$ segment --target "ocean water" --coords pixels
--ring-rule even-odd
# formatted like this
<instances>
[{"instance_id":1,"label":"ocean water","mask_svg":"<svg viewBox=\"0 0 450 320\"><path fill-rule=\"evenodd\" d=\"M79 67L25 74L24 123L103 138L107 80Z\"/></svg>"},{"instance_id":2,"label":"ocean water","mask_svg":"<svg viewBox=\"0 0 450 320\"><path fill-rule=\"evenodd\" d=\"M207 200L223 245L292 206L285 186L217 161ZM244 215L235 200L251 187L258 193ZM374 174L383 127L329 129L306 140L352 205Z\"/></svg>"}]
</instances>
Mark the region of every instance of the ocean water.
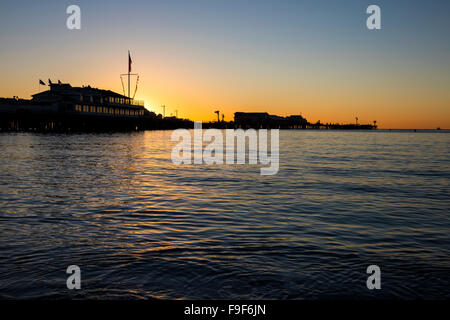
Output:
<instances>
[{"instance_id":1,"label":"ocean water","mask_svg":"<svg viewBox=\"0 0 450 320\"><path fill-rule=\"evenodd\" d=\"M201 299L417 299L450 299L450 133L446 131L406 132L306 131L280 131L280 170L276 176L260 176L258 165L174 165L170 159L171 148L170 131L106 134L55 134L1 133L0 141L0 298ZM367 290L366 267L377 264L381 270L381 290ZM68 290L66 269L70 264L81 267L81 290Z\"/></svg>"}]
</instances>

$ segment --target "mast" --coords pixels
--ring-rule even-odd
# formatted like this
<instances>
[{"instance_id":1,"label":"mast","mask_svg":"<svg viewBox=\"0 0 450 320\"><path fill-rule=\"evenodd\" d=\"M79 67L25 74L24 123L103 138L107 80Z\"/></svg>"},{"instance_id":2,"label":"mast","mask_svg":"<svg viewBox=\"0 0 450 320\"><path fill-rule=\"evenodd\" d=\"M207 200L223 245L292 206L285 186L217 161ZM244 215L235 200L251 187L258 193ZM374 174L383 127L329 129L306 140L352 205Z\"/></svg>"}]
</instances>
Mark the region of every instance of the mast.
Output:
<instances>
[{"instance_id":1,"label":"mast","mask_svg":"<svg viewBox=\"0 0 450 320\"><path fill-rule=\"evenodd\" d=\"M122 83L123 93L124 97L127 93L128 99L130 99L130 104L131 102L131 91L130 87L131 83L131 76L137 76L136 87L134 94L136 94L139 76L137 73L131 73L132 69L132 61L129 49L128 52L128 72L124 74L120 74L120 78ZM128 93L125 92L125 89L122 76L127 76L128 80ZM133 94L133 98L134 100L134 96Z\"/></svg>"},{"instance_id":2,"label":"mast","mask_svg":"<svg viewBox=\"0 0 450 320\"><path fill-rule=\"evenodd\" d=\"M129 57L128 62L128 98L130 98L130 80L131 64L131 60L130 51L128 51L128 59Z\"/></svg>"}]
</instances>

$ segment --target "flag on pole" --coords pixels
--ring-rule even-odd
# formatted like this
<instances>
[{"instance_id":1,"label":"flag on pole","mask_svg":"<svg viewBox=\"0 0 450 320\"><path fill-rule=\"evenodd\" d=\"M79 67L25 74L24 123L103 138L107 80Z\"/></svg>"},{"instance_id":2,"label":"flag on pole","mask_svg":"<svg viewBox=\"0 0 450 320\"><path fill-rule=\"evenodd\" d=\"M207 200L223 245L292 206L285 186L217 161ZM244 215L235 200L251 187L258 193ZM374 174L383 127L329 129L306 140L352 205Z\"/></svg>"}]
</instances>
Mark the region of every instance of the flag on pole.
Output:
<instances>
[{"instance_id":1,"label":"flag on pole","mask_svg":"<svg viewBox=\"0 0 450 320\"><path fill-rule=\"evenodd\" d=\"M39 84L42 85L46 85L45 82L43 82L40 78L39 80Z\"/></svg>"},{"instance_id":2,"label":"flag on pole","mask_svg":"<svg viewBox=\"0 0 450 320\"><path fill-rule=\"evenodd\" d=\"M129 50L128 52L129 56L129 72L130 74L132 69L131 68L132 61Z\"/></svg>"}]
</instances>

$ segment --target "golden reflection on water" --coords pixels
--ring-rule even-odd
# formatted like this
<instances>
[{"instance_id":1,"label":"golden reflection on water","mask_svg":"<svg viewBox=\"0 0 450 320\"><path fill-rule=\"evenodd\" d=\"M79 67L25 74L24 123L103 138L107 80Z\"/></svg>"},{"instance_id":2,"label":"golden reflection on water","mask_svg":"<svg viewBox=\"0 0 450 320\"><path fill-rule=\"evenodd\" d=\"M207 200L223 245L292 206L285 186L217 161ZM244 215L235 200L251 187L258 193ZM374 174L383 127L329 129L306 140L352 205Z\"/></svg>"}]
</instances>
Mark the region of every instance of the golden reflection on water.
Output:
<instances>
[{"instance_id":1,"label":"golden reflection on water","mask_svg":"<svg viewBox=\"0 0 450 320\"><path fill-rule=\"evenodd\" d=\"M445 133L418 133L282 131L280 135L280 170L277 176L261 176L256 165L174 165L169 158L174 142L170 141L171 131L148 131L135 133L54 135L0 134L1 202L0 245L3 249L2 262L9 266L0 282L0 291L15 296L25 295L33 290L23 279L34 279L32 283L60 277L60 269L76 260L87 269L86 275L92 288L99 288L112 295L125 291L137 296L181 298L229 297L270 298L321 296L339 288L340 293L365 295L352 284L369 260L394 267L391 280L403 291L387 288L385 294L389 297L402 295L430 297L449 290L433 280L434 287L427 286L432 279L444 279L449 271L449 158L450 135ZM316 283L333 283L332 287L318 287ZM100 292L87 290L87 295L95 296ZM333 265L334 276L329 275Z\"/></svg>"}]
</instances>

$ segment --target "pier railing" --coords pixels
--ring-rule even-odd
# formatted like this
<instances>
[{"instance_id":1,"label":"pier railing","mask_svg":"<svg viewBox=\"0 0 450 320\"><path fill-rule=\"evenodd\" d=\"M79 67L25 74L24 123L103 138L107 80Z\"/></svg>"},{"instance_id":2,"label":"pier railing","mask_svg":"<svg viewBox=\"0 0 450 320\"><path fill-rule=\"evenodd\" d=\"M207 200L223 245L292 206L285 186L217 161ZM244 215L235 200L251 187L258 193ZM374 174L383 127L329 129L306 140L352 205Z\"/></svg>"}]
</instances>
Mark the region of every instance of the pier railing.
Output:
<instances>
[{"instance_id":1,"label":"pier railing","mask_svg":"<svg viewBox=\"0 0 450 320\"><path fill-rule=\"evenodd\" d=\"M131 99L130 103L131 105L140 106L144 106L144 101L142 100L137 100Z\"/></svg>"},{"instance_id":2,"label":"pier railing","mask_svg":"<svg viewBox=\"0 0 450 320\"><path fill-rule=\"evenodd\" d=\"M81 103L97 103L111 105L125 105L140 106L144 107L144 101L142 100L137 100L129 98L111 97L103 97L83 96L80 95L78 99Z\"/></svg>"}]
</instances>

